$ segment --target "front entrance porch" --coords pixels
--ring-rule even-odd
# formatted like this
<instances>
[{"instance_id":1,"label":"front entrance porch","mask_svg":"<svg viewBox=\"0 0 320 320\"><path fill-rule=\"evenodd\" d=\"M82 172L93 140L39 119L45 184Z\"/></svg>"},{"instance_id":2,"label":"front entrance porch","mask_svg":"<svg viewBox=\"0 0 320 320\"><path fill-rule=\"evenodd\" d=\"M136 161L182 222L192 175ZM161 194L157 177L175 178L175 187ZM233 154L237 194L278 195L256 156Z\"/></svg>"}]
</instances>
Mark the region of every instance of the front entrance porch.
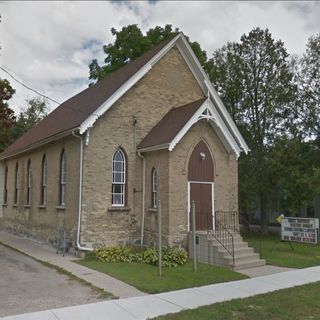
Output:
<instances>
[{"instance_id":1,"label":"front entrance porch","mask_svg":"<svg viewBox=\"0 0 320 320\"><path fill-rule=\"evenodd\" d=\"M254 252L253 248L249 247L247 242L244 242L240 234L239 223L239 217L237 211L217 211L212 217L212 223L206 224L206 230L202 230L196 229L196 250L197 260L201 262L214 265L231 267L234 270L240 270L265 265L265 260L260 259L260 255ZM192 238L192 232L189 232L189 256L193 257Z\"/></svg>"}]
</instances>

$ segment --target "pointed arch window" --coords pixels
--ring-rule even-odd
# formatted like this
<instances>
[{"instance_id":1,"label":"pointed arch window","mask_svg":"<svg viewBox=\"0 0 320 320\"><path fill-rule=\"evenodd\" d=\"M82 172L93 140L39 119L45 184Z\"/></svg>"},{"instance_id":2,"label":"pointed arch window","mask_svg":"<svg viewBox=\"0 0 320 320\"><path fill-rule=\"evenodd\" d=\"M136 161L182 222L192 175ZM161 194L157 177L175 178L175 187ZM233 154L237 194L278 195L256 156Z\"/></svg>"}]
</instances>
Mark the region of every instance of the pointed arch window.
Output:
<instances>
[{"instance_id":1,"label":"pointed arch window","mask_svg":"<svg viewBox=\"0 0 320 320\"><path fill-rule=\"evenodd\" d=\"M116 206L120 207L125 205L126 179L126 161L124 153L119 147L115 152L113 156L112 167L112 206Z\"/></svg>"},{"instance_id":2,"label":"pointed arch window","mask_svg":"<svg viewBox=\"0 0 320 320\"><path fill-rule=\"evenodd\" d=\"M31 201L32 187L32 173L31 166L31 162L29 159L27 166L27 197L26 201L27 205L31 205Z\"/></svg>"},{"instance_id":3,"label":"pointed arch window","mask_svg":"<svg viewBox=\"0 0 320 320\"><path fill-rule=\"evenodd\" d=\"M14 196L14 204L17 205L18 203L18 199L19 183L19 167L18 163L16 163L15 172L15 179Z\"/></svg>"},{"instance_id":4,"label":"pointed arch window","mask_svg":"<svg viewBox=\"0 0 320 320\"><path fill-rule=\"evenodd\" d=\"M157 172L155 168L153 168L152 171L152 195L151 193L152 199L152 206L153 208L157 208L157 202L158 198L157 191L158 187L157 186L158 182L157 184L158 177L157 176Z\"/></svg>"},{"instance_id":5,"label":"pointed arch window","mask_svg":"<svg viewBox=\"0 0 320 320\"><path fill-rule=\"evenodd\" d=\"M47 204L47 162L46 155L44 155L42 159L41 174L41 181L40 200L40 204L44 206Z\"/></svg>"},{"instance_id":6,"label":"pointed arch window","mask_svg":"<svg viewBox=\"0 0 320 320\"><path fill-rule=\"evenodd\" d=\"M66 204L66 183L67 179L66 178L67 174L66 159L65 151L63 150L61 154L60 161L60 175L59 190L60 188L59 197L59 203L61 206L65 206Z\"/></svg>"},{"instance_id":7,"label":"pointed arch window","mask_svg":"<svg viewBox=\"0 0 320 320\"><path fill-rule=\"evenodd\" d=\"M4 192L3 196L4 196L3 200L3 204L7 204L8 192L8 185L7 187L8 179L8 166L6 166L5 169L4 185Z\"/></svg>"}]
</instances>

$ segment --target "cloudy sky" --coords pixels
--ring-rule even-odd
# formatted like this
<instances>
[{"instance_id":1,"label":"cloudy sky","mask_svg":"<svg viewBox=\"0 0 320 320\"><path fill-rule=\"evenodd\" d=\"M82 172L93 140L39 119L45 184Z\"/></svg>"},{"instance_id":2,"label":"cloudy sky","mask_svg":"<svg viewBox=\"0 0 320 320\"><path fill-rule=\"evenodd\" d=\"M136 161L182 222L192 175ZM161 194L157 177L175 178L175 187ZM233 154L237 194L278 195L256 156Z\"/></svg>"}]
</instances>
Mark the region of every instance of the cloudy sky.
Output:
<instances>
[{"instance_id":1,"label":"cloudy sky","mask_svg":"<svg viewBox=\"0 0 320 320\"><path fill-rule=\"evenodd\" d=\"M214 50L221 47L228 41L238 41L241 35L248 32L255 27L268 28L276 39L281 39L291 54L302 54L309 36L320 32L320 2L296 1L292 2L232 1L158 1L146 2L142 1L130 2L86 1L76 2L5 1L0 3L1 22L0 27L1 54L0 66L6 69L22 82L59 102L63 101L87 87L88 83L88 63L94 58L103 59L102 45L113 41L110 30L113 27L119 29L128 24L138 24L143 31L155 26L169 24L178 27L194 41L198 41L209 57ZM16 111L25 105L25 100L35 97L34 93L21 86L1 70L0 77L8 79L16 90L15 96L9 104ZM55 103L50 103L51 110L56 107Z\"/></svg>"}]
</instances>

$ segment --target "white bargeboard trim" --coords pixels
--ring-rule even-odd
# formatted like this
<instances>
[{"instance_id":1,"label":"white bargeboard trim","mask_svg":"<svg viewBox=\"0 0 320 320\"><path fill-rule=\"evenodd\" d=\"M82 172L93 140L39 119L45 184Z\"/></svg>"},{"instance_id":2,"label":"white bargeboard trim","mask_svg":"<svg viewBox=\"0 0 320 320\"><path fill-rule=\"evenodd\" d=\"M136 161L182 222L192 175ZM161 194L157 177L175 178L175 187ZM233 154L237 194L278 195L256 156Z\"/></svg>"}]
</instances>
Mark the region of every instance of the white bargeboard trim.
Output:
<instances>
[{"instance_id":1,"label":"white bargeboard trim","mask_svg":"<svg viewBox=\"0 0 320 320\"><path fill-rule=\"evenodd\" d=\"M226 137L228 143L236 153L238 157L242 150L247 154L250 150L247 145L235 124L212 85L204 70L200 64L188 42L182 33L180 33L175 37L151 59L147 64L138 71L109 98L88 117L80 126L79 134L83 134L87 130L94 125L95 121L100 117L133 86L151 70L154 64L156 64L175 44L201 88L205 95L209 94L209 99L213 99L212 103L216 112L215 118L219 119L217 124L222 130L223 135L228 131L228 137ZM166 148L158 146L153 149L153 147L140 150L141 152L163 149ZM236 143L239 147L234 147Z\"/></svg>"}]
</instances>

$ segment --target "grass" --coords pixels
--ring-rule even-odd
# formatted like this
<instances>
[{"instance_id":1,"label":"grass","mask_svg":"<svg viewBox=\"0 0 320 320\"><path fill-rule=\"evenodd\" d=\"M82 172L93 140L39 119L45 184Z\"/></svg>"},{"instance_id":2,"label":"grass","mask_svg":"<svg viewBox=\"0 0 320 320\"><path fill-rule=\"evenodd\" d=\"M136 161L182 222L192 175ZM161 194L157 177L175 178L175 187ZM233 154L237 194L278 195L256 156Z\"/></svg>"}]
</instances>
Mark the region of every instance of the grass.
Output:
<instances>
[{"instance_id":1,"label":"grass","mask_svg":"<svg viewBox=\"0 0 320 320\"><path fill-rule=\"evenodd\" d=\"M217 283L243 279L247 277L239 273L234 272L226 268L210 266L205 264L197 263L197 272L194 274L191 261L185 265L174 268L162 268L162 277L158 277L158 267L141 263L108 263L84 260L77 262L82 265L107 274L127 283L144 292L151 293L156 293L169 291Z\"/></svg>"},{"instance_id":2,"label":"grass","mask_svg":"<svg viewBox=\"0 0 320 320\"><path fill-rule=\"evenodd\" d=\"M70 280L75 280L97 292L99 294L98 298L103 299L111 299L115 298L112 294L102 289L95 286L83 279L76 276L72 273L60 267L50 263L46 261L43 261L13 247L2 242L0 242L0 246L1 245L21 254L30 258L36 261L44 266L54 270L59 273L62 274L66 275L69 279Z\"/></svg>"},{"instance_id":3,"label":"grass","mask_svg":"<svg viewBox=\"0 0 320 320\"><path fill-rule=\"evenodd\" d=\"M254 247L256 252L258 252L260 244L259 243L261 240L261 248L262 258L266 260L268 264L294 268L302 268L320 265L320 245L315 245L300 243L295 243L291 242L293 249L293 251L290 247L288 242L280 242L280 235L267 235L267 236L255 234L250 234L244 236L245 241L248 241L250 246Z\"/></svg>"},{"instance_id":4,"label":"grass","mask_svg":"<svg viewBox=\"0 0 320 320\"><path fill-rule=\"evenodd\" d=\"M174 314L159 317L155 319L170 320L196 320L209 319L230 320L234 319L241 320L291 320L320 319L320 306L319 302L320 282L282 290L275 292L244 299L237 299L229 302L219 303L203 307Z\"/></svg>"}]
</instances>

